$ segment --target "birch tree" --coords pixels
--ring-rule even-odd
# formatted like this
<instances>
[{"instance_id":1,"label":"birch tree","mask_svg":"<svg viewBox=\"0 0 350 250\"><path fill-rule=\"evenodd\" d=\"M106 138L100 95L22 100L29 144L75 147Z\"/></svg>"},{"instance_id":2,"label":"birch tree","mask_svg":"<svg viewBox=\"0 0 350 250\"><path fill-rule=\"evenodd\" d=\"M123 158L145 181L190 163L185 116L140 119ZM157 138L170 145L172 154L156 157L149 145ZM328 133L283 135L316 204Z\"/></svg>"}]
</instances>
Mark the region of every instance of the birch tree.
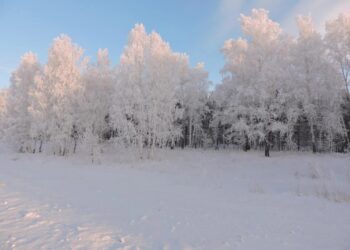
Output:
<instances>
[{"instance_id":1,"label":"birch tree","mask_svg":"<svg viewBox=\"0 0 350 250\"><path fill-rule=\"evenodd\" d=\"M183 80L183 74L188 66L188 59L186 55L172 52L168 43L164 42L160 36L154 32L147 34L143 25L138 23L130 33L128 43L121 57L118 69L118 83L116 86L114 99L115 103L113 107L113 119L120 135L123 139L125 143L136 145L139 149L140 157L143 157L143 149L147 147L148 151L147 156L151 158L155 147L164 147L169 144L174 144L176 138L180 136L181 129L176 123L177 118L182 116L182 112L177 105L178 101L176 97L177 89Z\"/></svg>"},{"instance_id":2,"label":"birch tree","mask_svg":"<svg viewBox=\"0 0 350 250\"><path fill-rule=\"evenodd\" d=\"M83 49L73 43L68 35L61 35L55 39L49 51L48 61L44 68L43 79L43 83L47 85L48 91L48 106L49 110L47 120L48 126L47 126L51 144L52 144L54 153L64 155L75 150L77 140L77 136L80 132L81 124L79 124L79 119L80 103L82 103L82 93L83 93L81 77L81 71L86 67L86 60L83 56ZM71 145L74 145L72 150Z\"/></svg>"},{"instance_id":3,"label":"birch tree","mask_svg":"<svg viewBox=\"0 0 350 250\"><path fill-rule=\"evenodd\" d=\"M310 129L312 149L314 153L324 148L332 148L335 135L338 134L344 135L345 126L341 112L342 94L341 80L335 69L327 58L325 45L320 34L315 30L310 16L299 16L297 22L299 29L299 35L293 57L295 71L293 77L296 85L294 91L295 96L299 105L300 115L306 116ZM319 143L327 143L327 145L323 145Z\"/></svg>"},{"instance_id":4,"label":"birch tree","mask_svg":"<svg viewBox=\"0 0 350 250\"><path fill-rule=\"evenodd\" d=\"M278 24L269 19L267 10L261 9L252 9L252 16L247 16L241 15L241 23L242 29L247 39L230 40L226 41L222 51L226 59L226 64L222 72L225 74L224 83L232 86L229 92L229 99L226 103L227 107L224 111L226 114L226 122L230 123L230 134L239 135L243 140L244 148L251 142L256 145L264 142L265 148L265 155L269 156L272 132L286 133L286 95L285 76L281 70L287 52L288 42L282 35L282 31Z\"/></svg>"},{"instance_id":5,"label":"birch tree","mask_svg":"<svg viewBox=\"0 0 350 250\"><path fill-rule=\"evenodd\" d=\"M109 137L112 129L110 122L110 109L112 105L112 96L114 88L115 74L111 67L111 65L107 49L99 49L97 55L97 63L89 66L83 76L83 96L82 111L80 115L84 132L84 141L94 159L100 150L99 146L106 137Z\"/></svg>"},{"instance_id":6,"label":"birch tree","mask_svg":"<svg viewBox=\"0 0 350 250\"><path fill-rule=\"evenodd\" d=\"M31 52L28 52L23 55L20 63L17 69L13 72L10 80L11 84L9 88L6 104L6 133L9 140L20 152L32 152L34 147L33 143L36 139L31 132L31 128L34 122L33 117L28 109L31 101L29 93L33 89L34 85L35 77L40 73L41 67L35 54Z\"/></svg>"}]
</instances>

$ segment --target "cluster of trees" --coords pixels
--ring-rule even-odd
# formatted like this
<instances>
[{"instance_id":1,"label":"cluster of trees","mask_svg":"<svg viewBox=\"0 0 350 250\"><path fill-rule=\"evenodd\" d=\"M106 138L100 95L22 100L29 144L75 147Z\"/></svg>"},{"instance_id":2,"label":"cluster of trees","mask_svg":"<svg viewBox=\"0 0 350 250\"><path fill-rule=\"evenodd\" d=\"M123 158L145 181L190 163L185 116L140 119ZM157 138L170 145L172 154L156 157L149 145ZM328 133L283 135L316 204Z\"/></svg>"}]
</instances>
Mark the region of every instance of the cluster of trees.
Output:
<instances>
[{"instance_id":1,"label":"cluster of trees","mask_svg":"<svg viewBox=\"0 0 350 250\"><path fill-rule=\"evenodd\" d=\"M338 18L326 23L326 34L323 36L315 30L310 16L298 16L297 21L299 35L296 39L283 33L278 23L269 19L267 10L252 10L252 16L241 16L241 25L245 38L226 41L222 51L227 61L222 71L224 76L222 85L218 86L215 95L216 104L221 112L217 112L217 124L224 127L224 142L242 144L245 148L264 146L267 157L271 146L278 149L310 148L314 151L345 151L348 142L349 120L348 114L349 109L350 59L350 14L340 14Z\"/></svg>"},{"instance_id":2,"label":"cluster of trees","mask_svg":"<svg viewBox=\"0 0 350 250\"><path fill-rule=\"evenodd\" d=\"M209 91L208 75L202 63L192 67L186 54L174 53L168 44L155 32L147 33L142 24L137 24L130 32L128 42L117 66L111 65L107 49L99 49L96 63L90 63L82 48L72 42L68 36L62 35L54 40L49 50L47 63L43 66L32 52L24 54L19 65L12 75L10 88L0 91L0 136L21 152L50 152L61 155L73 154L80 148L87 149L93 157L101 152L101 145L108 143L118 144L136 149L140 157L152 157L155 148L194 147L217 147L233 145L248 150L252 148L264 148L267 157L271 148L281 150L345 151L348 146L350 111L349 85L350 81L350 14L341 14L335 19L327 22L325 36L317 32L309 16L296 18L300 34L296 38L283 33L278 23L269 19L267 10L253 9L251 16L241 15L241 26L245 38L226 41L222 49L226 61L222 70L223 80L213 91Z\"/></svg>"},{"instance_id":3,"label":"cluster of trees","mask_svg":"<svg viewBox=\"0 0 350 250\"><path fill-rule=\"evenodd\" d=\"M191 127L188 137L196 138L199 109L204 106L208 96L208 75L201 63L191 68L187 55L173 52L168 44L155 32L148 34L142 24L137 24L130 33L128 42L117 67L113 67L110 62L107 49L100 49L97 54L97 62L91 65L80 47L73 43L68 36L62 35L55 39L48 53L48 62L44 65L40 64L35 54L30 52L23 55L19 66L12 74L10 87L1 94L0 104L1 118L1 130L6 141L22 152L42 152L44 149L55 154L63 155L75 153L80 144L94 155L99 153L101 144L110 141L138 149L140 157L151 157L156 147L174 147L182 135L183 120L187 120Z\"/></svg>"}]
</instances>

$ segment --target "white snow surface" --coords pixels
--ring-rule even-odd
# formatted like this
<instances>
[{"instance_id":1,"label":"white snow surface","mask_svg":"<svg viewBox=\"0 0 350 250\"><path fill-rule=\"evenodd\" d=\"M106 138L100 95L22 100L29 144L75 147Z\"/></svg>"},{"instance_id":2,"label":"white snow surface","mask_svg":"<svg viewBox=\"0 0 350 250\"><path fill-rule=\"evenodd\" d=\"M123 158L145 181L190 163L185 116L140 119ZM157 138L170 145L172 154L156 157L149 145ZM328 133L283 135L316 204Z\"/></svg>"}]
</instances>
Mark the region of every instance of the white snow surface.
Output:
<instances>
[{"instance_id":1,"label":"white snow surface","mask_svg":"<svg viewBox=\"0 0 350 250\"><path fill-rule=\"evenodd\" d=\"M187 249L259 249L274 250L288 249L323 250L350 249L350 154L272 153L272 158L264 158L261 152L241 152L205 150L175 150L160 152L155 160L133 161L120 161L119 153L101 155L101 164L93 165L90 160L77 155L66 158L48 155L0 153L0 249Z\"/></svg>"}]
</instances>

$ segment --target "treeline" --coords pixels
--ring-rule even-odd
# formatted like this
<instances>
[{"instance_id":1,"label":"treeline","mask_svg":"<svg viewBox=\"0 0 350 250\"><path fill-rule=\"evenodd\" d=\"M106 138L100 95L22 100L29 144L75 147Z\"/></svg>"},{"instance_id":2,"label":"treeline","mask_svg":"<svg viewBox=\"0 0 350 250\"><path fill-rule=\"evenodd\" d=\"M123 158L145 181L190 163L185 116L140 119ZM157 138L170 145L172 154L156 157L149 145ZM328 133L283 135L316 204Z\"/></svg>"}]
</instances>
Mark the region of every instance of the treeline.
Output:
<instances>
[{"instance_id":1,"label":"treeline","mask_svg":"<svg viewBox=\"0 0 350 250\"><path fill-rule=\"evenodd\" d=\"M240 20L244 38L226 41L222 49L225 61L222 71L223 78L213 91L209 91L208 74L201 63L192 68L187 55L173 52L168 44L155 31L148 34L142 24L137 24L130 32L128 42L117 66L111 64L107 49L99 49L96 63L90 63L80 47L72 42L68 36L62 35L54 40L49 50L47 64L41 65L34 53L28 52L21 59L19 66L12 74L10 87L0 92L0 133L3 139L18 151L36 153L45 151L60 155L67 155L86 148L93 157L102 152L100 147L108 142L137 150L140 157L152 157L156 148L193 147L235 147L245 149L263 149L268 157L271 150L309 150L315 152L331 151L346 152L349 146L350 106L349 86L350 82L350 14L340 14L337 18L326 23L326 33L322 35L316 31L309 16L296 18L299 31L298 38L285 34L277 23L269 19L267 10L253 9L250 16L241 15Z\"/></svg>"}]
</instances>

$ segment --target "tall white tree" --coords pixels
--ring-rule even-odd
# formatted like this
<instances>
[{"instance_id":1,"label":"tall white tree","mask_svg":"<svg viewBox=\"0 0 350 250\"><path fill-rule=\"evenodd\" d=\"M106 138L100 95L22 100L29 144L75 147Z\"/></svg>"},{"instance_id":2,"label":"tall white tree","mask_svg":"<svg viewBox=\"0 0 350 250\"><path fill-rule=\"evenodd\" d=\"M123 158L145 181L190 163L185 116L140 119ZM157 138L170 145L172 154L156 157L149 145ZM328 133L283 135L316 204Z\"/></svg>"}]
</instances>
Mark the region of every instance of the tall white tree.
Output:
<instances>
[{"instance_id":1,"label":"tall white tree","mask_svg":"<svg viewBox=\"0 0 350 250\"><path fill-rule=\"evenodd\" d=\"M247 39L230 40L226 41L222 51L226 59L226 63L222 72L225 76L223 82L227 90L226 94L227 101L224 102L223 113L224 123L231 124L229 134L242 139L240 143L243 143L244 147L248 148L250 143L257 145L264 142L265 146L265 155L269 157L269 150L271 142L271 136L273 132L285 134L287 132L286 117L287 110L286 99L287 93L286 82L286 78L282 68L285 62L289 40L282 35L282 31L278 24L269 19L267 10L262 9L252 9L252 16L247 16L241 15L241 23L242 29Z\"/></svg>"},{"instance_id":2,"label":"tall white tree","mask_svg":"<svg viewBox=\"0 0 350 250\"><path fill-rule=\"evenodd\" d=\"M34 122L33 117L29 111L28 108L31 102L30 93L34 86L34 82L37 75L40 74L41 67L37 59L36 55L30 52L24 54L18 67L13 73L11 77L11 82L6 103L6 133L8 138L19 151L24 152L28 152L33 150L33 143L35 139L31 132L31 128Z\"/></svg>"},{"instance_id":3,"label":"tall white tree","mask_svg":"<svg viewBox=\"0 0 350 250\"><path fill-rule=\"evenodd\" d=\"M296 86L294 90L294 95L299 107L300 116L306 116L310 129L312 148L315 153L323 147L332 148L333 141L336 134L344 135L345 130L343 118L341 113L342 91L341 80L336 70L327 58L325 45L320 34L315 29L312 20L310 16L298 16L297 21L299 29L299 35L296 46L293 53L293 61L294 71L293 78ZM317 145L327 141L327 145Z\"/></svg>"},{"instance_id":4,"label":"tall white tree","mask_svg":"<svg viewBox=\"0 0 350 250\"><path fill-rule=\"evenodd\" d=\"M75 150L78 135L80 132L81 125L79 122L79 115L83 98L83 92L81 76L81 72L86 66L87 60L83 56L83 49L73 43L68 35L61 35L55 39L48 53L48 61L45 66L41 81L46 85L48 105L48 110L46 120L50 143L52 144L54 152L63 155ZM72 150L71 145L74 145Z\"/></svg>"},{"instance_id":5,"label":"tall white tree","mask_svg":"<svg viewBox=\"0 0 350 250\"><path fill-rule=\"evenodd\" d=\"M172 52L168 43L164 42L160 36L154 32L147 34L142 24L137 24L130 33L128 43L121 57L120 64L118 68L118 82L115 92L114 101L115 101L112 115L120 136L126 143L137 144L142 158L144 146L148 148L148 156L152 157L153 151L155 147L165 146L169 143L173 143L176 137L180 135L180 127L175 125L175 121L182 111L177 107L178 100L176 97L177 89L182 81L189 63L186 55Z\"/></svg>"},{"instance_id":6,"label":"tall white tree","mask_svg":"<svg viewBox=\"0 0 350 250\"><path fill-rule=\"evenodd\" d=\"M336 19L328 21L326 24L326 30L325 41L327 46L329 50L330 55L334 62L338 65L344 82L344 86L346 91L346 96L349 102L350 100L350 94L349 90L350 86L350 12L345 13L341 13Z\"/></svg>"},{"instance_id":7,"label":"tall white tree","mask_svg":"<svg viewBox=\"0 0 350 250\"><path fill-rule=\"evenodd\" d=\"M0 141L4 140L3 139L4 133L5 132L4 130L6 114L6 103L7 89L0 89Z\"/></svg>"},{"instance_id":8,"label":"tall white tree","mask_svg":"<svg viewBox=\"0 0 350 250\"><path fill-rule=\"evenodd\" d=\"M89 66L83 76L83 90L84 92L82 110L80 114L82 120L82 124L84 132L84 141L87 145L93 158L98 154L99 149L98 147L104 137L109 136L112 128L110 122L110 111L112 104L112 97L114 89L115 77L115 73L111 66L107 49L99 49L97 56L97 63Z\"/></svg>"},{"instance_id":9,"label":"tall white tree","mask_svg":"<svg viewBox=\"0 0 350 250\"><path fill-rule=\"evenodd\" d=\"M208 102L208 87L209 89L208 72L204 68L204 63L199 63L193 68L188 68L187 76L185 81L181 82L178 91L178 98L182 108L184 109L183 119L185 123L185 134L187 134L187 142L190 147L199 146L198 144L203 143L205 139L205 135L202 130L202 121L204 114L207 100Z\"/></svg>"}]
</instances>

